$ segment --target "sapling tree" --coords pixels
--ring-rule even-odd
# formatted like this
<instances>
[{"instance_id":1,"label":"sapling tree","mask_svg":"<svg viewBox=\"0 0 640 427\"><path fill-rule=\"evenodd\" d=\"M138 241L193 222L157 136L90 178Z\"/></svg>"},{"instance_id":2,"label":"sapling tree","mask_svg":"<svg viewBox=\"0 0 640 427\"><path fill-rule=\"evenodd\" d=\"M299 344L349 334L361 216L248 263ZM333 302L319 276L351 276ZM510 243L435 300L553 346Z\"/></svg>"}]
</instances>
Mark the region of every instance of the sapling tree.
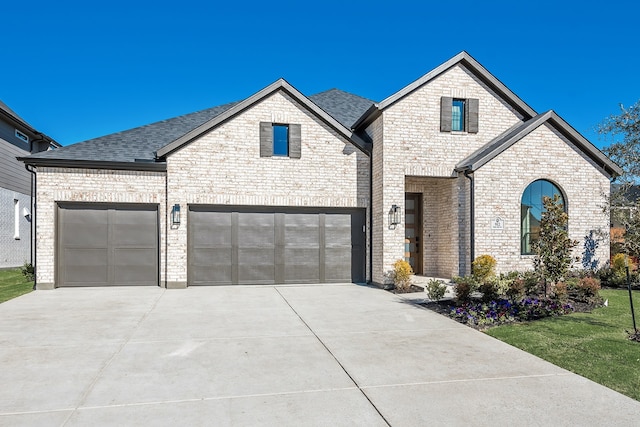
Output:
<instances>
[{"instance_id":1,"label":"sapling tree","mask_svg":"<svg viewBox=\"0 0 640 427\"><path fill-rule=\"evenodd\" d=\"M543 196L543 206L545 210L541 216L539 237L533 241L534 257L534 268L539 278L544 284L544 293L547 294L547 284L553 286L564 278L572 262L572 252L578 241L570 239L567 231L568 215L565 211L562 200L558 194L551 197Z\"/></svg>"}]
</instances>

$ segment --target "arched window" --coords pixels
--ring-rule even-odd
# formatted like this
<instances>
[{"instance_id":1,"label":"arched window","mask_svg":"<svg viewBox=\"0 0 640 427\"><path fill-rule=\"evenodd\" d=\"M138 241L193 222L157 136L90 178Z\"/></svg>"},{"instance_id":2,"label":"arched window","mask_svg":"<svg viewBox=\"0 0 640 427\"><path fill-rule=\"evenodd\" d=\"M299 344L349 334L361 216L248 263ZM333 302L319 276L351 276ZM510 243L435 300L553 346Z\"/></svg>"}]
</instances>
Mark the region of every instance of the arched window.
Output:
<instances>
[{"instance_id":1,"label":"arched window","mask_svg":"<svg viewBox=\"0 0 640 427\"><path fill-rule=\"evenodd\" d=\"M562 203L566 209L566 204L562 193L558 187L549 181L540 179L533 182L526 188L522 196L521 203L521 254L525 255L533 253L532 242L539 237L541 216L544 210L542 198L545 196L553 198L554 195L559 195Z\"/></svg>"}]
</instances>

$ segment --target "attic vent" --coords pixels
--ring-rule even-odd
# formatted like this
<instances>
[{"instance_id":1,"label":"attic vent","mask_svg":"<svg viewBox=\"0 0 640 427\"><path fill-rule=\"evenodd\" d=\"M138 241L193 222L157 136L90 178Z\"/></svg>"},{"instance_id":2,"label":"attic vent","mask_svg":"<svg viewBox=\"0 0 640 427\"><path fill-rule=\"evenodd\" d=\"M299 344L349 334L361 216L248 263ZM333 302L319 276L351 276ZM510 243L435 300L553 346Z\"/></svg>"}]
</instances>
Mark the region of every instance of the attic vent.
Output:
<instances>
[{"instance_id":1,"label":"attic vent","mask_svg":"<svg viewBox=\"0 0 640 427\"><path fill-rule=\"evenodd\" d=\"M15 129L15 136L20 139L27 143L29 142L29 138L28 135L25 134L17 129Z\"/></svg>"}]
</instances>

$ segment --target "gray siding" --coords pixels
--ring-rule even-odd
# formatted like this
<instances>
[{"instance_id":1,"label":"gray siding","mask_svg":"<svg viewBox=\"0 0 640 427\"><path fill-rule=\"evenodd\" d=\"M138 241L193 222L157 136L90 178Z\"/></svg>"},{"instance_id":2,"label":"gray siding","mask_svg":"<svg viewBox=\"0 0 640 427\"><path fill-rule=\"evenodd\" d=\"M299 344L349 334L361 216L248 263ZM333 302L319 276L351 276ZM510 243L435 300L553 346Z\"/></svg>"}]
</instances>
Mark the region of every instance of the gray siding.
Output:
<instances>
[{"instance_id":1,"label":"gray siding","mask_svg":"<svg viewBox=\"0 0 640 427\"><path fill-rule=\"evenodd\" d=\"M23 213L24 207L31 211L30 200L30 196L13 191L0 188L0 268L20 266L31 260L30 247L30 239L31 225L28 219L24 217ZM15 212L15 200L19 201L18 226L18 232L16 237L15 223L16 219Z\"/></svg>"},{"instance_id":2,"label":"gray siding","mask_svg":"<svg viewBox=\"0 0 640 427\"><path fill-rule=\"evenodd\" d=\"M0 188L4 188L13 191L19 192L27 195L31 195L31 174L25 168L24 163L18 161L15 157L26 156L29 154L27 145L23 151L14 145L9 143L5 139L0 139Z\"/></svg>"}]
</instances>

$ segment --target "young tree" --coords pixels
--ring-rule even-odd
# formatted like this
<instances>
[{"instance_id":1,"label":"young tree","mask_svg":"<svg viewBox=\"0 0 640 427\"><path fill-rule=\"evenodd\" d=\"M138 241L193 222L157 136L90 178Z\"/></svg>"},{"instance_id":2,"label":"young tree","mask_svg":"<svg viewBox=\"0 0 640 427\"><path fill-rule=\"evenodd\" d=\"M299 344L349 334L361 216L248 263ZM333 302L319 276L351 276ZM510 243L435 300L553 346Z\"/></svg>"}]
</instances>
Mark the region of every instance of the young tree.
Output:
<instances>
[{"instance_id":1,"label":"young tree","mask_svg":"<svg viewBox=\"0 0 640 427\"><path fill-rule=\"evenodd\" d=\"M640 183L640 100L633 105L627 108L620 104L620 114L610 116L599 125L598 132L610 139L611 144L603 150L607 155L623 169L624 174L616 179L619 184L611 194L605 209L609 214L613 223L618 227L617 233L623 235L611 236L612 246L612 252L620 252L635 256L640 256L640 192L636 191L638 183Z\"/></svg>"},{"instance_id":2,"label":"young tree","mask_svg":"<svg viewBox=\"0 0 640 427\"><path fill-rule=\"evenodd\" d=\"M547 283L553 286L566 275L572 261L571 253L578 241L570 239L567 232L568 215L565 211L560 195L556 194L553 198L547 196L543 197L544 212L542 212L539 236L533 243L534 255L534 269L543 283L545 295L547 294Z\"/></svg>"}]
</instances>

